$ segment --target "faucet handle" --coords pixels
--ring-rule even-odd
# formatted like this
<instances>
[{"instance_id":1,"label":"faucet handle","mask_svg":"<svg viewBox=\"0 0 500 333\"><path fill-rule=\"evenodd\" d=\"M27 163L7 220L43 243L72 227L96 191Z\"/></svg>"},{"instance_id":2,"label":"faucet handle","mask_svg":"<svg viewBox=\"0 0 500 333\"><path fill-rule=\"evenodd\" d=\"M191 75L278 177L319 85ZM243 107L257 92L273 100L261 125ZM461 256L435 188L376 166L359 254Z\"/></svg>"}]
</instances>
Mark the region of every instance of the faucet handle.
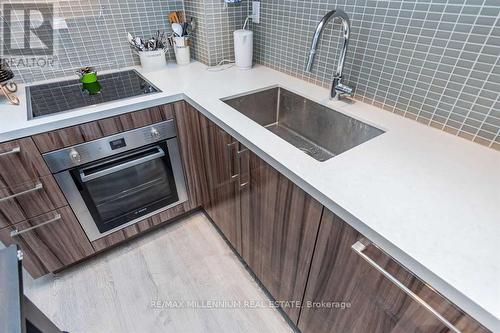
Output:
<instances>
[{"instance_id":1,"label":"faucet handle","mask_svg":"<svg viewBox=\"0 0 500 333\"><path fill-rule=\"evenodd\" d=\"M335 87L335 90L337 94L338 99L339 98L342 96L346 95L351 97L353 96L354 90L353 88L343 84L342 83L338 83Z\"/></svg>"}]
</instances>

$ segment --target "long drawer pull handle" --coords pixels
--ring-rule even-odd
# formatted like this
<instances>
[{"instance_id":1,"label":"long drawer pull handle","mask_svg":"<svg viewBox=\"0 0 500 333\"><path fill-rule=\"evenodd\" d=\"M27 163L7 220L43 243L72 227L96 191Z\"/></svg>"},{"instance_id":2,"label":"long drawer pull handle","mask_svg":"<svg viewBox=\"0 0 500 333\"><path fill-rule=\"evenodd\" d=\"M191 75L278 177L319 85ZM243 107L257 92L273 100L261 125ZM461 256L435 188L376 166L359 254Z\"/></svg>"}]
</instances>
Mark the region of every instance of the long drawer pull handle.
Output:
<instances>
[{"instance_id":1,"label":"long drawer pull handle","mask_svg":"<svg viewBox=\"0 0 500 333\"><path fill-rule=\"evenodd\" d=\"M41 182L37 182L35 186L33 188L23 191L19 192L9 196L2 198L0 198L0 202L6 201L32 192L40 190L43 188L43 184Z\"/></svg>"},{"instance_id":2,"label":"long drawer pull handle","mask_svg":"<svg viewBox=\"0 0 500 333\"><path fill-rule=\"evenodd\" d=\"M246 152L249 151L248 148L243 148L245 149L239 150L237 151L237 155L241 155Z\"/></svg>"},{"instance_id":3,"label":"long drawer pull handle","mask_svg":"<svg viewBox=\"0 0 500 333\"><path fill-rule=\"evenodd\" d=\"M14 154L20 153L21 152L21 148L18 146L16 147L15 147L9 151L3 152L0 153L0 157L9 155Z\"/></svg>"},{"instance_id":4,"label":"long drawer pull handle","mask_svg":"<svg viewBox=\"0 0 500 333\"><path fill-rule=\"evenodd\" d=\"M243 148L245 149L239 150L237 151L238 165L241 174L241 160L242 156L244 153L249 152L249 149L247 148ZM242 190L249 185L250 182L248 181L243 183L242 184L240 179L239 188L240 192Z\"/></svg>"},{"instance_id":5,"label":"long drawer pull handle","mask_svg":"<svg viewBox=\"0 0 500 333\"><path fill-rule=\"evenodd\" d=\"M38 224L38 225L27 228L20 231L16 230L11 231L10 235L12 238L20 235L38 228L52 223L57 221L61 220L61 215L59 214L58 213L55 217L42 223Z\"/></svg>"},{"instance_id":6,"label":"long drawer pull handle","mask_svg":"<svg viewBox=\"0 0 500 333\"><path fill-rule=\"evenodd\" d=\"M234 174L232 173L236 170L233 170L232 164L232 157L233 147L237 147L235 146L239 143L237 141L227 144L226 145L226 149L227 147L230 157L229 169L230 175L230 181L233 181L239 178L239 172Z\"/></svg>"},{"instance_id":7,"label":"long drawer pull handle","mask_svg":"<svg viewBox=\"0 0 500 333\"><path fill-rule=\"evenodd\" d=\"M409 296L425 308L444 324L447 327L452 331L456 333L460 333L462 332L458 329L437 311L426 302L397 279L374 261L363 252L369 244L365 245L366 240L361 240L353 244L351 248L362 258L374 268Z\"/></svg>"}]
</instances>

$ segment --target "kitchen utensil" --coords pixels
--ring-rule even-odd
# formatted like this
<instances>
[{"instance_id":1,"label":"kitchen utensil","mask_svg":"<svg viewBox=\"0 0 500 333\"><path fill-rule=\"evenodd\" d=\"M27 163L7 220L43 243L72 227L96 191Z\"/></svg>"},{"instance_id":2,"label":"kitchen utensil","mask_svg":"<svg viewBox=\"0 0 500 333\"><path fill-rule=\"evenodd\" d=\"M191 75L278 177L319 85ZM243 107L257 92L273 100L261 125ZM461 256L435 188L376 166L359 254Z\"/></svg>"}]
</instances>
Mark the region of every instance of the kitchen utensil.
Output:
<instances>
[{"instance_id":1,"label":"kitchen utensil","mask_svg":"<svg viewBox=\"0 0 500 333\"><path fill-rule=\"evenodd\" d=\"M188 30L188 34L192 34L196 29L196 19L194 17L190 17L189 20Z\"/></svg>"},{"instance_id":2,"label":"kitchen utensil","mask_svg":"<svg viewBox=\"0 0 500 333\"><path fill-rule=\"evenodd\" d=\"M177 11L176 13L179 20L178 23L184 22L185 21L184 16L184 15L183 11Z\"/></svg>"},{"instance_id":3,"label":"kitchen utensil","mask_svg":"<svg viewBox=\"0 0 500 333\"><path fill-rule=\"evenodd\" d=\"M169 46L175 46L174 38L176 38L172 35L174 34L170 35L167 38L167 39Z\"/></svg>"},{"instance_id":4,"label":"kitchen utensil","mask_svg":"<svg viewBox=\"0 0 500 333\"><path fill-rule=\"evenodd\" d=\"M161 33L158 29L153 36L149 39L144 41L139 36L134 37L129 32L127 35L127 39L132 47L138 52L147 51L154 51L165 48L165 33Z\"/></svg>"},{"instance_id":5,"label":"kitchen utensil","mask_svg":"<svg viewBox=\"0 0 500 333\"><path fill-rule=\"evenodd\" d=\"M151 51L155 51L157 48L157 40L153 38L146 42L146 50Z\"/></svg>"},{"instance_id":6,"label":"kitchen utensil","mask_svg":"<svg viewBox=\"0 0 500 333\"><path fill-rule=\"evenodd\" d=\"M137 50L137 51L141 51L142 50L140 45L139 47L132 38L132 40L133 41L129 42L131 46Z\"/></svg>"},{"instance_id":7,"label":"kitchen utensil","mask_svg":"<svg viewBox=\"0 0 500 333\"><path fill-rule=\"evenodd\" d=\"M175 23L179 23L180 21L178 17L177 12L171 12L168 16L169 21L171 24Z\"/></svg>"},{"instance_id":8,"label":"kitchen utensil","mask_svg":"<svg viewBox=\"0 0 500 333\"><path fill-rule=\"evenodd\" d=\"M159 36L159 41L158 48L165 48L166 40L165 32L162 32Z\"/></svg>"},{"instance_id":9,"label":"kitchen utensil","mask_svg":"<svg viewBox=\"0 0 500 333\"><path fill-rule=\"evenodd\" d=\"M174 23L172 24L172 28L173 32L178 36L176 37L181 37L183 34L183 27L178 23Z\"/></svg>"},{"instance_id":10,"label":"kitchen utensil","mask_svg":"<svg viewBox=\"0 0 500 333\"><path fill-rule=\"evenodd\" d=\"M188 22L184 22L183 24L182 22L182 35L180 36L185 36L187 35L187 31L189 23Z\"/></svg>"},{"instance_id":11,"label":"kitchen utensil","mask_svg":"<svg viewBox=\"0 0 500 333\"><path fill-rule=\"evenodd\" d=\"M134 43L139 46L139 45L143 45L144 44L142 39L139 37L135 37L134 39Z\"/></svg>"}]
</instances>

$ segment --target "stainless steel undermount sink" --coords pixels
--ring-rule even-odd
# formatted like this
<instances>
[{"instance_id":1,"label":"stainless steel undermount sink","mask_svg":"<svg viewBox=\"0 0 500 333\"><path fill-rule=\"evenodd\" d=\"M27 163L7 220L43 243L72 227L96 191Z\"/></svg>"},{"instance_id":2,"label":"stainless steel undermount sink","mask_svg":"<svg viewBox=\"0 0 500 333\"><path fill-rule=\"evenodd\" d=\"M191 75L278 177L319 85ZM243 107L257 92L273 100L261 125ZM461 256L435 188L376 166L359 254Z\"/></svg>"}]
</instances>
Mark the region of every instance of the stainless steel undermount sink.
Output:
<instances>
[{"instance_id":1,"label":"stainless steel undermount sink","mask_svg":"<svg viewBox=\"0 0 500 333\"><path fill-rule=\"evenodd\" d=\"M227 104L309 155L319 161L325 161L352 148L384 133L384 131L369 125L279 87L275 87L261 91L222 100Z\"/></svg>"}]
</instances>

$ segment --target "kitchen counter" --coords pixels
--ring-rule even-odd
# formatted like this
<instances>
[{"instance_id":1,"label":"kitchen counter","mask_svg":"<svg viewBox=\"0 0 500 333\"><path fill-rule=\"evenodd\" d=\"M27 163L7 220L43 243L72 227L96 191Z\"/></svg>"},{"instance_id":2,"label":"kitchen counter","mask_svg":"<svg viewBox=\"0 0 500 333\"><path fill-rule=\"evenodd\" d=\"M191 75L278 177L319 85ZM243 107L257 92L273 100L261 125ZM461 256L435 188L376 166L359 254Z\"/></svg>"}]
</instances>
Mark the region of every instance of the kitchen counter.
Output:
<instances>
[{"instance_id":1,"label":"kitchen counter","mask_svg":"<svg viewBox=\"0 0 500 333\"><path fill-rule=\"evenodd\" d=\"M417 275L493 331L500 331L500 263L497 245L500 239L500 153L496 151L360 102L328 101L328 90L262 66L246 71L233 68L223 71L211 72L203 64L195 62L187 66L169 65L168 69L142 74L164 92L101 105L28 121L24 93L20 93L22 105L11 106L0 100L0 142L145 108L184 99L348 223ZM387 132L325 162L319 162L223 103L219 99L278 85Z\"/></svg>"}]
</instances>

